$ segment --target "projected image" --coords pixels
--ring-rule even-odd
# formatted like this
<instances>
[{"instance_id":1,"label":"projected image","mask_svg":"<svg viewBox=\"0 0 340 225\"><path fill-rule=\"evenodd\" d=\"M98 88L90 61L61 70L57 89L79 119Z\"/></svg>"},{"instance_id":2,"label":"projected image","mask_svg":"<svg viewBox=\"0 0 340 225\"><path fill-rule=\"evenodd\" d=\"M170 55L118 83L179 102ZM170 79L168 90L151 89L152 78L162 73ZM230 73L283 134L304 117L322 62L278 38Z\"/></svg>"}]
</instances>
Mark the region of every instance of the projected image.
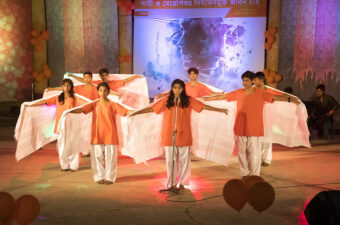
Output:
<instances>
[{"instance_id":1,"label":"projected image","mask_svg":"<svg viewBox=\"0 0 340 225\"><path fill-rule=\"evenodd\" d=\"M173 20L157 19L136 19L135 32L134 73L139 73L145 75L148 81L150 91L149 95L153 96L165 90L169 89L171 81L176 78L189 80L186 70L191 67L196 67L200 70L199 80L227 91L230 91L241 87L240 75L247 70L258 70L263 69L264 58L263 43L263 34L258 34L257 28L262 25L261 19L256 20L247 18L186 18ZM265 24L265 20L263 19L263 31Z\"/></svg>"}]
</instances>

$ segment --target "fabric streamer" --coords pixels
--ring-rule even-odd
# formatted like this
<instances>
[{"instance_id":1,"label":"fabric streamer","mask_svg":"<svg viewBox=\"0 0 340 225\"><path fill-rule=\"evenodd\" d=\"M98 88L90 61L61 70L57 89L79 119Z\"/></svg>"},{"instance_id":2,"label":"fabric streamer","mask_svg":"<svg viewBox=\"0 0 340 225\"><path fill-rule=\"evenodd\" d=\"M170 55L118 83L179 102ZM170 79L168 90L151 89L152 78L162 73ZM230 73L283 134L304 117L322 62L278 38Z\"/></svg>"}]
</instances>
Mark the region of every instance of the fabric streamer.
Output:
<instances>
[{"instance_id":1,"label":"fabric streamer","mask_svg":"<svg viewBox=\"0 0 340 225\"><path fill-rule=\"evenodd\" d=\"M57 140L57 135L53 133L54 128L55 124L56 114L56 105L51 106L43 105L39 106L27 107L37 102L53 97L58 95L54 95L52 96L44 97L40 99L30 102L24 102L21 106L21 111L15 128L15 132L14 137L17 142L16 156L16 160L18 161L34 152L50 142ZM88 102L89 100L81 95L75 94L75 96L84 100Z\"/></svg>"}]
</instances>

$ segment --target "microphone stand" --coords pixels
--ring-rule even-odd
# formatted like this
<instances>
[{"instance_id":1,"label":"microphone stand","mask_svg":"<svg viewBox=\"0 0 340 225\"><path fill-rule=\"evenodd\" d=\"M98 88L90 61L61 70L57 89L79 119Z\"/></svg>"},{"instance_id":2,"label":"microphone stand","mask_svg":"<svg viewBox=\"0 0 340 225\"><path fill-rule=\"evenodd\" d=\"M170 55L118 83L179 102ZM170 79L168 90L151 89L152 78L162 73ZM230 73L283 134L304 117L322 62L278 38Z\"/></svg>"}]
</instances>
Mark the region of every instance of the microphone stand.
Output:
<instances>
[{"instance_id":1,"label":"microphone stand","mask_svg":"<svg viewBox=\"0 0 340 225\"><path fill-rule=\"evenodd\" d=\"M175 145L177 130L177 123L176 125L177 119L177 103L178 99L176 96L175 101L175 128L173 134L172 151L172 160L173 158L172 165L172 170L170 178L171 180L171 187L169 188L160 190L159 193L165 193L163 192L169 193L171 192L175 194L179 194L179 191L175 188L173 183L174 181L173 177L174 175L175 157ZM168 186L168 181L167 184Z\"/></svg>"}]
</instances>

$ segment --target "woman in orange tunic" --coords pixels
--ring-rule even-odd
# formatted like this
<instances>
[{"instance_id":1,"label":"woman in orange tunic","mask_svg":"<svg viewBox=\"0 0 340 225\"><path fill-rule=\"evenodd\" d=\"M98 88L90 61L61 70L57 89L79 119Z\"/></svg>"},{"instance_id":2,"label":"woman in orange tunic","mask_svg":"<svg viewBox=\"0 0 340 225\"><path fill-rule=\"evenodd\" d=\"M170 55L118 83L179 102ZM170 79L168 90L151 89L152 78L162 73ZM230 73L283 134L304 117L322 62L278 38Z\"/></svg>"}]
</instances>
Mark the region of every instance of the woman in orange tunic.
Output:
<instances>
[{"instance_id":1,"label":"woman in orange tunic","mask_svg":"<svg viewBox=\"0 0 340 225\"><path fill-rule=\"evenodd\" d=\"M56 134L58 126L59 121L64 111L78 106L82 104L86 103L86 101L74 96L74 89L72 80L68 79L64 79L62 82L62 88L63 92L58 96L53 97L48 99L39 101L31 106L44 105L42 104L51 105L56 105L56 120L54 129L54 133ZM74 154L70 156L64 156L64 147L59 146L58 150L60 163L62 172L69 171L73 172L77 170L79 166L79 154Z\"/></svg>"},{"instance_id":2,"label":"woman in orange tunic","mask_svg":"<svg viewBox=\"0 0 340 225\"><path fill-rule=\"evenodd\" d=\"M92 119L91 142L92 151L91 156L91 165L93 172L95 181L99 184L112 184L115 182L117 171L117 152L118 138L115 118L116 112L123 117L131 112L119 104L111 101L107 98L110 88L108 84L102 81L97 87L98 93L100 97L99 100L83 107L72 111L72 113L86 113L92 112ZM104 155L105 157L105 168L104 165Z\"/></svg>"},{"instance_id":3,"label":"woman in orange tunic","mask_svg":"<svg viewBox=\"0 0 340 225\"><path fill-rule=\"evenodd\" d=\"M162 135L162 144L165 148L168 183L176 184L176 177L178 176L179 189L183 189L185 185L189 185L190 175L190 146L192 145L191 122L191 111L201 112L203 109L220 112L227 113L227 109L221 109L206 105L192 97L187 96L185 89L185 83L181 80L177 79L172 82L171 90L169 96L169 97L161 99L152 106L132 114L134 116L136 115L150 112L154 112L158 114L164 112L163 116ZM177 157L179 161L175 167L179 170L175 170L173 175L172 173L173 161L177 162ZM177 185L174 185L170 188L176 188ZM174 143L173 136L175 133L175 141ZM173 182L169 182L171 178ZM175 154L175 159L172 158ZM173 149L175 151L173 155Z\"/></svg>"}]
</instances>

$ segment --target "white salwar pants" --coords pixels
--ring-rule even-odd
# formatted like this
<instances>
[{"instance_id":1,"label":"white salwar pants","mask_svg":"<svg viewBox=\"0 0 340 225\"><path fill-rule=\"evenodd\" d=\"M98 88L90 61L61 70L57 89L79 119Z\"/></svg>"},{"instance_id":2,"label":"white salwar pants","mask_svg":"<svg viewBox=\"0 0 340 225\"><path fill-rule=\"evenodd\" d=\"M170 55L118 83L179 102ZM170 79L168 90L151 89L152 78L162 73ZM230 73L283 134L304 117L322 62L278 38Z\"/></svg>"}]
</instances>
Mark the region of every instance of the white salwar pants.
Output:
<instances>
[{"instance_id":1,"label":"white salwar pants","mask_svg":"<svg viewBox=\"0 0 340 225\"><path fill-rule=\"evenodd\" d=\"M65 151L65 147L64 144L58 144L61 142L58 142L57 148L58 150L59 158L61 169L67 169L78 170L79 164L79 153L73 154L68 156Z\"/></svg>"},{"instance_id":2,"label":"white salwar pants","mask_svg":"<svg viewBox=\"0 0 340 225\"><path fill-rule=\"evenodd\" d=\"M272 158L272 143L263 142L262 145L262 154L261 159L262 157L261 161L266 163L271 164Z\"/></svg>"},{"instance_id":3,"label":"white salwar pants","mask_svg":"<svg viewBox=\"0 0 340 225\"><path fill-rule=\"evenodd\" d=\"M247 136L236 136L237 138L238 157L240 166L240 170L241 176L255 175L259 176L260 174L261 162L261 155L262 143L263 137Z\"/></svg>"},{"instance_id":4,"label":"white salwar pants","mask_svg":"<svg viewBox=\"0 0 340 225\"><path fill-rule=\"evenodd\" d=\"M175 146L174 150L175 150L174 154L173 153L173 147L171 146L165 146L165 151L167 170L167 186L171 186L171 184L176 185L176 179L178 176L178 184L181 185L189 185L191 172L190 165L191 156L190 155L190 146L185 146L177 147ZM173 154L175 159L174 166L174 174L172 174L173 163ZM171 179L172 177L172 181L171 183Z\"/></svg>"},{"instance_id":5,"label":"white salwar pants","mask_svg":"<svg viewBox=\"0 0 340 225\"><path fill-rule=\"evenodd\" d=\"M95 182L105 179L107 181L115 182L116 178L117 170L117 145L116 145L97 144L99 145L91 145L92 147L91 158L91 166L93 173ZM105 158L105 166L104 163L104 156Z\"/></svg>"}]
</instances>

